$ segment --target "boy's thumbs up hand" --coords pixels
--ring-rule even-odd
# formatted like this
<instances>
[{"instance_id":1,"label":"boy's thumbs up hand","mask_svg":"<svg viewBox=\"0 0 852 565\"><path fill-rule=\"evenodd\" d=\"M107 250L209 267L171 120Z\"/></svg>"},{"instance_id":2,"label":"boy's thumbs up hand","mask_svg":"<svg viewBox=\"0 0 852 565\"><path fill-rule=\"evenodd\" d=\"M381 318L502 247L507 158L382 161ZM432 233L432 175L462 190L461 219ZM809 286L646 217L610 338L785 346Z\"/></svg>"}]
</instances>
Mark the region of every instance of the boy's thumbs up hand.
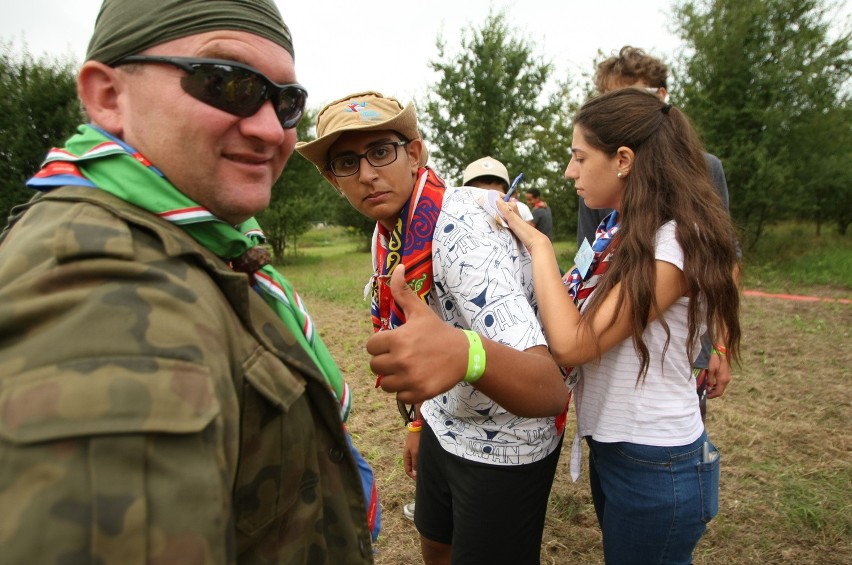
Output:
<instances>
[{"instance_id":1,"label":"boy's thumbs up hand","mask_svg":"<svg viewBox=\"0 0 852 565\"><path fill-rule=\"evenodd\" d=\"M389 284L394 302L405 314L405 324L396 329L379 331L368 339L366 349L371 356L370 367L375 374L380 375L380 386L387 392L397 392L397 399L407 404L418 403L429 399L450 389L464 378L467 368L469 342L463 332L444 323L417 295L405 282L405 265L398 265L393 273Z\"/></svg>"}]
</instances>

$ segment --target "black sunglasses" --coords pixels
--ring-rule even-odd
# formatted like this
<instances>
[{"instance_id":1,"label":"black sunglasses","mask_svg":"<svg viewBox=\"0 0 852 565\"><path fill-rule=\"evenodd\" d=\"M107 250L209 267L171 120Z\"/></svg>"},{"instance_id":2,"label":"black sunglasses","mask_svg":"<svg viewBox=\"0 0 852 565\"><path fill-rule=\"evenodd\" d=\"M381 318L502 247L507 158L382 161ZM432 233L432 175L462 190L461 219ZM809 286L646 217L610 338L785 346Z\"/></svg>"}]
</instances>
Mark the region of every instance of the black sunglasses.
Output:
<instances>
[{"instance_id":1,"label":"black sunglasses","mask_svg":"<svg viewBox=\"0 0 852 565\"><path fill-rule=\"evenodd\" d=\"M276 84L256 69L238 62L215 59L161 56L134 55L125 57L114 63L113 67L126 64L141 63L170 64L186 71L187 75L181 79L181 86L186 93L211 106L236 116L247 117L254 115L267 100L271 100L277 116L283 128L288 129L296 127L304 112L307 95L305 88L298 84Z\"/></svg>"}]
</instances>

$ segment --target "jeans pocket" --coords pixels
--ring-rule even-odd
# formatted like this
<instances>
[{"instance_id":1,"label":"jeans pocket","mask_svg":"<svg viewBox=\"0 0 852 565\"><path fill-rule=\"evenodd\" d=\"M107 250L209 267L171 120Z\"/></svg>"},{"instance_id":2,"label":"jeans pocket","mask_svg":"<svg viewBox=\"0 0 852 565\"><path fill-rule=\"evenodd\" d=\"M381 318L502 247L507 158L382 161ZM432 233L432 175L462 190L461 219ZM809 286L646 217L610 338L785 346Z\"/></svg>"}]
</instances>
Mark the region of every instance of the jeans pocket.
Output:
<instances>
[{"instance_id":1,"label":"jeans pocket","mask_svg":"<svg viewBox=\"0 0 852 565\"><path fill-rule=\"evenodd\" d=\"M714 447L710 454L710 462L698 462L698 475L702 508L702 520L707 524L717 515L719 508L720 453Z\"/></svg>"}]
</instances>

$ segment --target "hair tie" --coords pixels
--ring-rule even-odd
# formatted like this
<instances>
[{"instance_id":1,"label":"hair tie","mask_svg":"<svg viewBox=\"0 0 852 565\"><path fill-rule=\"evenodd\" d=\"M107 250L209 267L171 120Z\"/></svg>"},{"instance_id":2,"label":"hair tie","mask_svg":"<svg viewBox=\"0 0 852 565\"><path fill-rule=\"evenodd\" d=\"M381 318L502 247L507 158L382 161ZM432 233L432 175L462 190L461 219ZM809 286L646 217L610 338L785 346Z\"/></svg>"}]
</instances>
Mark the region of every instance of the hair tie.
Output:
<instances>
[{"instance_id":1,"label":"hair tie","mask_svg":"<svg viewBox=\"0 0 852 565\"><path fill-rule=\"evenodd\" d=\"M661 109L662 113L668 115L670 110L671 110L672 106L670 103L666 103Z\"/></svg>"}]
</instances>

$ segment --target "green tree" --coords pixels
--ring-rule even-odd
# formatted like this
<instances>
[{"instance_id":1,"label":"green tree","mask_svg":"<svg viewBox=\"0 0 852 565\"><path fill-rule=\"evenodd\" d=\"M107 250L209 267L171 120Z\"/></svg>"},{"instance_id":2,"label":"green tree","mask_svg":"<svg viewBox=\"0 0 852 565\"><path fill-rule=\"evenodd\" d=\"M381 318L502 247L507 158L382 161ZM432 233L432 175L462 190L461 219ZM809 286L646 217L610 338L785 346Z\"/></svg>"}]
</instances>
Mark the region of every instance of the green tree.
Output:
<instances>
[{"instance_id":1,"label":"green tree","mask_svg":"<svg viewBox=\"0 0 852 565\"><path fill-rule=\"evenodd\" d=\"M439 58L429 64L439 75L438 83L430 91L420 113L420 119L432 160L451 183L460 184L463 169L468 163L485 155L491 155L504 163L512 175L524 172L524 180L519 190L536 186L554 209L554 226L559 237L565 237L573 231L576 214L576 197L565 181L563 174L568 158L571 135L570 117L577 104L571 94L570 84L558 81L554 89L548 82L553 71L553 65L536 56L531 43L508 26L505 14L491 12L479 28L469 29L463 33L458 54L451 54L440 36L436 42Z\"/></svg>"},{"instance_id":2,"label":"green tree","mask_svg":"<svg viewBox=\"0 0 852 565\"><path fill-rule=\"evenodd\" d=\"M852 160L852 105L847 97L839 106L810 114L794 128L794 138L798 140L798 150L794 157L797 161L795 182L805 188L799 215L803 219L814 220L818 236L824 224L834 222L840 235L845 235L852 220L852 171L848 165Z\"/></svg>"},{"instance_id":3,"label":"green tree","mask_svg":"<svg viewBox=\"0 0 852 565\"><path fill-rule=\"evenodd\" d=\"M360 241L364 249L369 249L370 240L376 225L376 221L369 218L358 211L341 195L338 195L330 184L325 183L326 188L334 193L334 199L331 211L331 221L334 225L341 226L348 228L355 239Z\"/></svg>"},{"instance_id":4,"label":"green tree","mask_svg":"<svg viewBox=\"0 0 852 565\"><path fill-rule=\"evenodd\" d=\"M312 219L312 223L322 222L348 228L356 240L360 239L367 248L376 223L354 209L344 197L329 183L325 180L315 166L306 159L294 153L278 184L297 188L295 192L289 189L277 190L273 196L273 205L276 194L295 201L290 205L292 210L291 216L296 215L296 208L300 206L304 213ZM297 129L299 140L308 142L315 139L316 119L319 109L307 111ZM304 205L298 204L299 200L305 200Z\"/></svg>"},{"instance_id":5,"label":"green tree","mask_svg":"<svg viewBox=\"0 0 852 565\"><path fill-rule=\"evenodd\" d=\"M294 152L288 161L283 173L273 186L272 195L269 207L258 215L259 220L275 257L278 262L284 262L284 254L287 244L295 250L299 237L309 230L312 225L321 222L327 222L332 214L332 200L335 196L333 190L323 178L314 165ZM310 140L316 113L308 110L297 127L297 136L303 140Z\"/></svg>"},{"instance_id":6,"label":"green tree","mask_svg":"<svg viewBox=\"0 0 852 565\"><path fill-rule=\"evenodd\" d=\"M36 172L50 147L63 144L84 118L76 92L75 64L71 61L44 58L36 60L24 50L17 52L11 43L0 43L0 215L4 221L12 207L27 201L34 192L24 186L25 181Z\"/></svg>"},{"instance_id":7,"label":"green tree","mask_svg":"<svg viewBox=\"0 0 852 565\"><path fill-rule=\"evenodd\" d=\"M801 217L833 218L845 232L844 220L848 224L852 180L848 166L837 166L849 160L850 32L844 28L836 39L830 39L831 14L838 6L824 0L690 0L676 6L674 12L677 30L687 46L678 60L679 79L674 97L681 102L710 150L723 160L730 190L732 216L746 230L747 240L757 241L765 226L779 220ZM831 170L834 178L818 173Z\"/></svg>"},{"instance_id":8,"label":"green tree","mask_svg":"<svg viewBox=\"0 0 852 565\"><path fill-rule=\"evenodd\" d=\"M297 252L298 239L314 225L322 223L348 227L356 237L367 243L376 223L357 212L324 178L312 163L295 152L290 158L281 176L274 184L270 204L258 217L274 256L278 262L283 263L287 246ZM314 134L317 110L308 109L297 127L298 140L309 141L316 139Z\"/></svg>"}]
</instances>

